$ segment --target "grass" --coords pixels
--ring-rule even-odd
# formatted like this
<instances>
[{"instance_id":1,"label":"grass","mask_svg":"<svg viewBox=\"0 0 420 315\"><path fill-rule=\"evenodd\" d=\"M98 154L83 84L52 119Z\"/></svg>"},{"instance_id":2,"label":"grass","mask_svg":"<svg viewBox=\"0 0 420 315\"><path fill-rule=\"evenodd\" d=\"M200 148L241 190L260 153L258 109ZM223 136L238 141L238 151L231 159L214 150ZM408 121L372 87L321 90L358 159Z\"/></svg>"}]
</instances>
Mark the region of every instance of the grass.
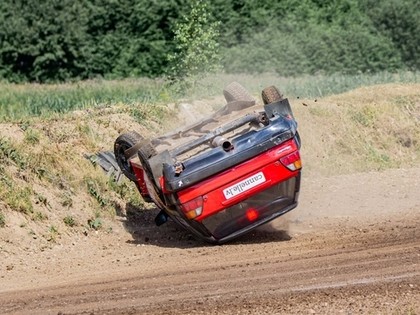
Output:
<instances>
[{"instance_id":1,"label":"grass","mask_svg":"<svg viewBox=\"0 0 420 315\"><path fill-rule=\"evenodd\" d=\"M70 208L73 204L73 200L70 192L66 191L65 191L60 195L61 205L64 207Z\"/></svg>"},{"instance_id":2,"label":"grass","mask_svg":"<svg viewBox=\"0 0 420 315\"><path fill-rule=\"evenodd\" d=\"M25 214L29 214L33 213L33 204L31 199L33 195L33 190L28 186L23 188L12 185L11 191L4 193L4 191L0 193L4 202L12 209Z\"/></svg>"},{"instance_id":3,"label":"grass","mask_svg":"<svg viewBox=\"0 0 420 315\"><path fill-rule=\"evenodd\" d=\"M1 212L0 213L0 228L2 228L6 226L6 219L5 215Z\"/></svg>"},{"instance_id":4,"label":"grass","mask_svg":"<svg viewBox=\"0 0 420 315\"><path fill-rule=\"evenodd\" d=\"M40 141L40 133L37 131L30 128L29 128L25 130L25 142L31 145L34 145L39 143Z\"/></svg>"},{"instance_id":5,"label":"grass","mask_svg":"<svg viewBox=\"0 0 420 315\"><path fill-rule=\"evenodd\" d=\"M317 101L307 99L294 100L292 104L295 110L295 115L300 124L300 132L303 143L302 154L306 166L305 171L309 173L328 175L379 170L394 168L419 166L420 160L420 107L420 93L419 84L403 84L399 85L385 85L359 88L343 94L333 95ZM300 106L304 102L308 106Z\"/></svg>"},{"instance_id":6,"label":"grass","mask_svg":"<svg viewBox=\"0 0 420 315\"><path fill-rule=\"evenodd\" d=\"M12 209L16 211L21 212L28 215L33 213L33 207L32 198L34 194L32 188L28 183L20 182L6 171L4 167L0 167L0 199L7 205Z\"/></svg>"},{"instance_id":7,"label":"grass","mask_svg":"<svg viewBox=\"0 0 420 315\"><path fill-rule=\"evenodd\" d=\"M39 211L37 211L33 213L32 218L33 221L46 221L48 218L49 217L45 214Z\"/></svg>"},{"instance_id":8,"label":"grass","mask_svg":"<svg viewBox=\"0 0 420 315\"><path fill-rule=\"evenodd\" d=\"M395 73L383 72L373 74L345 75L338 74L330 75L322 75L295 77L282 77L272 74L259 74L251 75L247 74L241 75L230 75L226 74L210 76L198 82L196 86L192 90L188 92L186 96L193 99L199 99L210 96L219 96L224 86L235 80L240 83L245 87L254 95L260 95L263 88L273 85L277 86L288 98L310 98L314 99L342 93L359 87L390 83L420 83L420 72L401 72Z\"/></svg>"},{"instance_id":9,"label":"grass","mask_svg":"<svg viewBox=\"0 0 420 315\"><path fill-rule=\"evenodd\" d=\"M88 220L88 224L89 228L96 230L100 230L103 226L103 222L102 218L98 215L96 215L95 218L92 218Z\"/></svg>"},{"instance_id":10,"label":"grass","mask_svg":"<svg viewBox=\"0 0 420 315\"><path fill-rule=\"evenodd\" d=\"M104 207L108 205L110 201L106 198L102 192L103 188L101 187L100 182L90 178L89 177L86 181L87 189L90 195L97 201L100 206L100 207Z\"/></svg>"},{"instance_id":11,"label":"grass","mask_svg":"<svg viewBox=\"0 0 420 315\"><path fill-rule=\"evenodd\" d=\"M3 161L7 163L13 163L21 169L27 168L26 167L27 163L27 159L26 158L18 148L13 144L11 140L4 138L0 138L0 156L2 160Z\"/></svg>"},{"instance_id":12,"label":"grass","mask_svg":"<svg viewBox=\"0 0 420 315\"><path fill-rule=\"evenodd\" d=\"M379 74L341 75L324 75L287 78L269 74L243 75L231 75L223 74L210 76L199 81L189 90L179 94L176 87L168 84L162 80L140 79L135 79L119 81L86 81L74 83L45 85L33 84L20 85L0 83L0 122L11 121L19 121L36 116L49 117L59 114L79 109L100 108L121 104L131 105L132 114L140 120L144 120L144 113L136 108L135 104L151 104L175 102L180 98L200 99L207 97L220 96L224 86L233 81L238 81L254 94L259 94L262 89L271 85L277 85L288 97L318 98L340 93L362 86L389 83L420 83L420 74L416 72L408 72L392 73L384 72ZM36 135L29 136L30 141L36 141Z\"/></svg>"},{"instance_id":13,"label":"grass","mask_svg":"<svg viewBox=\"0 0 420 315\"><path fill-rule=\"evenodd\" d=\"M63 221L66 226L73 227L77 225L77 221L76 220L73 216L69 215L67 215L67 216L63 218Z\"/></svg>"},{"instance_id":14,"label":"grass","mask_svg":"<svg viewBox=\"0 0 420 315\"><path fill-rule=\"evenodd\" d=\"M45 234L44 236L47 241L55 243L56 241L57 243L57 239L60 235L58 228L54 225L51 225L48 229L46 236Z\"/></svg>"},{"instance_id":15,"label":"grass","mask_svg":"<svg viewBox=\"0 0 420 315\"><path fill-rule=\"evenodd\" d=\"M162 82L148 79L137 79L135 80L113 81L88 81L73 83L44 85L34 84L24 84L18 85L14 84L0 83L0 121L14 121L23 119L27 117L40 116L48 117L55 113L65 113L74 110L113 105L120 103L128 104L139 103L143 103L147 104L154 103L164 98L162 90L164 86Z\"/></svg>"}]
</instances>

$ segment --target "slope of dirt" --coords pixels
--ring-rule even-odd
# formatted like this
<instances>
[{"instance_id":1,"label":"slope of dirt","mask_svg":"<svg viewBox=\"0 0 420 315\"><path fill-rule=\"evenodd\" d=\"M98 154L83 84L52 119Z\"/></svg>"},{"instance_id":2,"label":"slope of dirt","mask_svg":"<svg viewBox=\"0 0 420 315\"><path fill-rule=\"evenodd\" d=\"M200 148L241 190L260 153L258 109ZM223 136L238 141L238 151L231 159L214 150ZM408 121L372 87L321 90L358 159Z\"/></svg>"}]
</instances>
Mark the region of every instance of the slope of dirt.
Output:
<instances>
[{"instance_id":1,"label":"slope of dirt","mask_svg":"<svg viewBox=\"0 0 420 315\"><path fill-rule=\"evenodd\" d=\"M220 100L172 105L167 112L179 114L175 120L156 119L156 112L145 106L135 110L134 114L148 119L146 125L133 118L132 109L123 108L74 113L56 121L30 121L30 127L39 133L40 142L32 147L27 141L30 135L18 124L0 124L0 136L10 138L12 143L22 143L22 158L30 151L39 152L30 158L44 158L60 168L61 176L41 179L9 162L5 164L1 180L14 176L18 184L30 187L39 199L32 199L35 208L28 214L8 209L4 200L0 200L0 210L7 215L6 227L0 229L0 314L411 314L420 314L420 197L419 130L420 90L418 86L382 86L362 89L320 100L292 100L303 141L302 153L304 165L299 207L288 214L226 245L212 246L202 243L170 222L158 228L153 221L157 211L127 201L130 191L120 195L107 186L107 178L84 158L83 154L108 149L117 135L128 129L137 130L147 136L202 118L220 105ZM103 227L96 230L84 223L99 213ZM79 223L73 227L65 225L62 218L71 214ZM64 204L64 192L70 192L71 204ZM97 186L85 186L93 181ZM112 208L115 214L105 214ZM49 154L41 154L46 147Z\"/></svg>"},{"instance_id":2,"label":"slope of dirt","mask_svg":"<svg viewBox=\"0 0 420 315\"><path fill-rule=\"evenodd\" d=\"M0 313L15 314L151 314L281 314L285 313L334 314L374 313L417 314L420 310L420 205L419 188L420 168L405 170L394 170L304 180L299 208L287 215L231 244L223 246L208 246L192 238L172 224L157 228L152 226L152 219L147 212L138 214L138 220L129 233L123 230L118 231L118 238L114 235L98 234L91 238L80 236L75 238L72 245L58 246L41 253L26 253L2 258L0 301Z\"/></svg>"}]
</instances>

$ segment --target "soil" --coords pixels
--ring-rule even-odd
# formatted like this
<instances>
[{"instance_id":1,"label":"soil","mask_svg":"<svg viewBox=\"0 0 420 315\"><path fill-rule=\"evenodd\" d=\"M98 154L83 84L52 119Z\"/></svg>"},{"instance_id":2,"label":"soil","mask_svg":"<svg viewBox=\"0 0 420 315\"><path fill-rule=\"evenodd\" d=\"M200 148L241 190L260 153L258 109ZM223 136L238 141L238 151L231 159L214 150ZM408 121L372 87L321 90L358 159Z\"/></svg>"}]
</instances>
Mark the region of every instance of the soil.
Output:
<instances>
[{"instance_id":1,"label":"soil","mask_svg":"<svg viewBox=\"0 0 420 315\"><path fill-rule=\"evenodd\" d=\"M160 227L154 226L153 219L158 210L127 213L111 234L102 231L76 235L44 251L28 250L23 243L14 253L2 252L0 271L0 314L420 314L420 167L325 177L303 176L299 206L287 215L226 245L214 246L202 243L170 222Z\"/></svg>"}]
</instances>

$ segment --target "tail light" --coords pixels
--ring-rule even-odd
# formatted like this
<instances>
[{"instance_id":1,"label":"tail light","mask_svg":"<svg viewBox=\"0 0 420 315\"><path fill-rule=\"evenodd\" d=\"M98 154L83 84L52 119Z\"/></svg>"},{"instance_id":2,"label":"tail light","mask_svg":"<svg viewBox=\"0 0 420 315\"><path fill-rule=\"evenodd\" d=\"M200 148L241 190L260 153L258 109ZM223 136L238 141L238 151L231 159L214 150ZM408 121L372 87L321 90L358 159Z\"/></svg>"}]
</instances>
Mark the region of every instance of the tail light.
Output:
<instances>
[{"instance_id":1,"label":"tail light","mask_svg":"<svg viewBox=\"0 0 420 315\"><path fill-rule=\"evenodd\" d=\"M200 196L190 201L183 204L181 204L181 209L188 219L193 219L201 215L203 208L203 198L204 197Z\"/></svg>"},{"instance_id":2,"label":"tail light","mask_svg":"<svg viewBox=\"0 0 420 315\"><path fill-rule=\"evenodd\" d=\"M289 169L289 170L294 171L298 170L302 168L301 160L299 151L296 151L280 159L281 163Z\"/></svg>"},{"instance_id":3,"label":"tail light","mask_svg":"<svg viewBox=\"0 0 420 315\"><path fill-rule=\"evenodd\" d=\"M259 214L257 210L253 208L249 208L246 212L246 217L250 222L254 221L258 218Z\"/></svg>"}]
</instances>

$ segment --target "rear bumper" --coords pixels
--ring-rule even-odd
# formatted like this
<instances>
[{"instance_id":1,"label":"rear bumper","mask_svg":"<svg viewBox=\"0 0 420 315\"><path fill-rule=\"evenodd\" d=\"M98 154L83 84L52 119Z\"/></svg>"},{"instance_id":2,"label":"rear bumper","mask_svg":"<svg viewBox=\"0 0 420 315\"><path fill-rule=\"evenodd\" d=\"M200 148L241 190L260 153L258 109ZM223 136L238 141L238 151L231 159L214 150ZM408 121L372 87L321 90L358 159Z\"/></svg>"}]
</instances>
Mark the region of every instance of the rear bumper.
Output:
<instances>
[{"instance_id":1,"label":"rear bumper","mask_svg":"<svg viewBox=\"0 0 420 315\"><path fill-rule=\"evenodd\" d=\"M297 205L297 200L300 178L300 173L299 175L279 184L273 186L233 206L205 219L201 222L208 231L212 235L208 241L219 244L224 243L231 240L281 216L295 208ZM246 215L249 210L252 209L252 217Z\"/></svg>"},{"instance_id":2,"label":"rear bumper","mask_svg":"<svg viewBox=\"0 0 420 315\"><path fill-rule=\"evenodd\" d=\"M216 237L212 237L207 241L217 244L222 244L230 241L250 231L279 217L292 210L297 207L297 202L296 202L284 208L280 211L275 212L271 216L267 217L263 220L258 221L253 224L249 225L242 229L228 235L219 239L215 238Z\"/></svg>"}]
</instances>

